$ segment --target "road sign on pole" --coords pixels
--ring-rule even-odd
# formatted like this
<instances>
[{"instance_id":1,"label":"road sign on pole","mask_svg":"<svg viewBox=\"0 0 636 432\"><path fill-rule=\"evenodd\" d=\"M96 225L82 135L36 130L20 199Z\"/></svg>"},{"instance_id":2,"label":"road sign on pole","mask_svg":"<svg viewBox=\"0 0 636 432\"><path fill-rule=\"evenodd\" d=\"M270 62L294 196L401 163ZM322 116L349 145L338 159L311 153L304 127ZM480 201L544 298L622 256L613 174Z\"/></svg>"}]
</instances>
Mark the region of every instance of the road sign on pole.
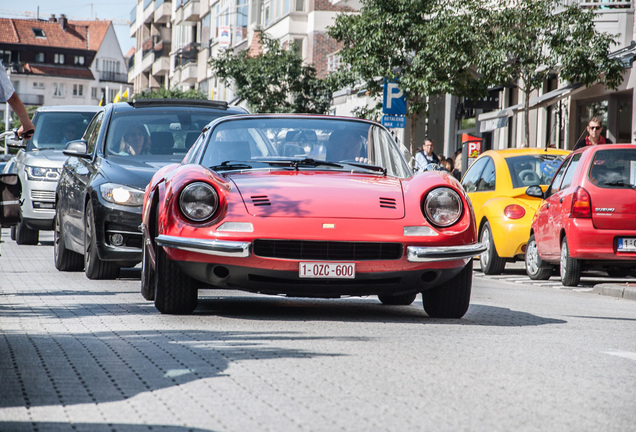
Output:
<instances>
[{"instance_id":1,"label":"road sign on pole","mask_svg":"<svg viewBox=\"0 0 636 432\"><path fill-rule=\"evenodd\" d=\"M383 114L400 115L406 115L407 109L406 98L403 92L399 87L397 81L385 81L383 95Z\"/></svg>"},{"instance_id":2,"label":"road sign on pole","mask_svg":"<svg viewBox=\"0 0 636 432\"><path fill-rule=\"evenodd\" d=\"M381 121L382 125L388 128L405 128L406 122L406 117L398 115L384 115Z\"/></svg>"}]
</instances>

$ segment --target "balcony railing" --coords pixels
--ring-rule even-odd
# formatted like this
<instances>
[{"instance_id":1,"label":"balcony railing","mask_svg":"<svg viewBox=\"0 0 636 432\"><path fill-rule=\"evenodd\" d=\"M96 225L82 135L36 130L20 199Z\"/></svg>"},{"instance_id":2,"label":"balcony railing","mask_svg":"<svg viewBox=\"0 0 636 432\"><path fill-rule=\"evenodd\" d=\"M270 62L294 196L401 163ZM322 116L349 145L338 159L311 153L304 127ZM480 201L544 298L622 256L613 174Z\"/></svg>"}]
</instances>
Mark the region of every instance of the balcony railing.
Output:
<instances>
[{"instance_id":1,"label":"balcony railing","mask_svg":"<svg viewBox=\"0 0 636 432\"><path fill-rule=\"evenodd\" d=\"M175 57L175 68L176 68L192 63L196 63L198 58L198 53L200 48L200 44L196 43L190 43L177 51Z\"/></svg>"},{"instance_id":2,"label":"balcony railing","mask_svg":"<svg viewBox=\"0 0 636 432\"><path fill-rule=\"evenodd\" d=\"M599 10L618 9L625 9L632 8L632 0L581 0L577 2L582 6L580 7L589 8L599 8ZM576 1L572 1L572 3L576 3Z\"/></svg>"},{"instance_id":3,"label":"balcony railing","mask_svg":"<svg viewBox=\"0 0 636 432\"><path fill-rule=\"evenodd\" d=\"M99 81L103 81L123 83L127 83L127 74L123 73L108 71L100 71L99 74Z\"/></svg>"}]
</instances>

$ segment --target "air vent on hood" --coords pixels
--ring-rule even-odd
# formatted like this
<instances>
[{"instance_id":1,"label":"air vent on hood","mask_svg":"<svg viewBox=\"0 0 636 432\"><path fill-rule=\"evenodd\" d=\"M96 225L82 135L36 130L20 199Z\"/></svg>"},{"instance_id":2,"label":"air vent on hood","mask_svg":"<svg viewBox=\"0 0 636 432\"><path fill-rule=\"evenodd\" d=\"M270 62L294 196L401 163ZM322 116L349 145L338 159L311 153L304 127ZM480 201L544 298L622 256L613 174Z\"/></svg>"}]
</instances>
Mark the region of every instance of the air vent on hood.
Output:
<instances>
[{"instance_id":1,"label":"air vent on hood","mask_svg":"<svg viewBox=\"0 0 636 432\"><path fill-rule=\"evenodd\" d=\"M256 206L270 206L271 204L270 200L269 200L268 196L264 195L260 195L258 196L253 196L251 197L253 205Z\"/></svg>"},{"instance_id":2,"label":"air vent on hood","mask_svg":"<svg viewBox=\"0 0 636 432\"><path fill-rule=\"evenodd\" d=\"M396 199L392 198L388 198L380 197L380 207L385 208L396 209L397 207L396 203Z\"/></svg>"}]
</instances>

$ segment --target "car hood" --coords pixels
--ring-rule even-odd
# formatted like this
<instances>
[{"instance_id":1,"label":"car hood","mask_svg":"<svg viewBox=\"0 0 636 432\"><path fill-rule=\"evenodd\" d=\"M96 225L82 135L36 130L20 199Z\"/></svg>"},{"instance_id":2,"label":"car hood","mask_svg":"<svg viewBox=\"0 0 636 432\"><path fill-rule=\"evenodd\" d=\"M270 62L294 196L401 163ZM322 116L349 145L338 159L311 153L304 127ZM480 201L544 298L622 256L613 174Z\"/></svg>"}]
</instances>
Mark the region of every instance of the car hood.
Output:
<instances>
[{"instance_id":1,"label":"car hood","mask_svg":"<svg viewBox=\"0 0 636 432\"><path fill-rule=\"evenodd\" d=\"M63 154L62 150L53 150L49 149L47 150L36 150L30 151L25 154L24 163L25 165L42 167L53 168L61 168L68 157Z\"/></svg>"},{"instance_id":2,"label":"car hood","mask_svg":"<svg viewBox=\"0 0 636 432\"><path fill-rule=\"evenodd\" d=\"M348 218L371 219L399 219L404 217L404 206L402 186L400 179L374 175L359 174L344 172L308 172L300 171L278 172L238 173L229 176L239 191L249 213L255 216L284 217Z\"/></svg>"},{"instance_id":3,"label":"car hood","mask_svg":"<svg viewBox=\"0 0 636 432\"><path fill-rule=\"evenodd\" d=\"M105 179L110 182L129 186L141 189L145 189L154 174L162 167L178 161L173 159L145 159L127 156L112 156L107 159L102 159L100 169Z\"/></svg>"}]
</instances>

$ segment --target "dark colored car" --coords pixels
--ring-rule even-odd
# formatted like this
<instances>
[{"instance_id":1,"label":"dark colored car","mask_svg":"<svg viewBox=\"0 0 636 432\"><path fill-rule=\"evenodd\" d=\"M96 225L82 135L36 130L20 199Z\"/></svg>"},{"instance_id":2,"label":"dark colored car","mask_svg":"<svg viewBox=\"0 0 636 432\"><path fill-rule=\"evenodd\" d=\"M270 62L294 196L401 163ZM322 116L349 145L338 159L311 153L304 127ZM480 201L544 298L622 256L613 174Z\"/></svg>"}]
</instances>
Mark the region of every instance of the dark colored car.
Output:
<instances>
[{"instance_id":1,"label":"dark colored car","mask_svg":"<svg viewBox=\"0 0 636 432\"><path fill-rule=\"evenodd\" d=\"M526 253L526 272L533 279L549 279L554 266L559 266L562 284L566 286L575 286L579 284L582 271L594 268L604 269L612 276L624 276L636 265L636 146L630 144L590 146L575 152L565 159L544 194L538 186L530 186L526 192L530 196L542 197L543 201L534 216Z\"/></svg>"},{"instance_id":2,"label":"dark colored car","mask_svg":"<svg viewBox=\"0 0 636 432\"><path fill-rule=\"evenodd\" d=\"M241 113L246 110L220 101L150 99L108 105L93 118L81 140L69 142L64 153L68 158L63 167L55 197L56 213L54 228L54 257L56 269L64 271L83 270L89 279L107 279L117 277L120 268L133 266L141 261L141 233L140 228L144 190L154 173L165 165L182 160L207 123L218 117Z\"/></svg>"},{"instance_id":3,"label":"dark colored car","mask_svg":"<svg viewBox=\"0 0 636 432\"><path fill-rule=\"evenodd\" d=\"M346 117L290 115L249 115L220 118L211 123L181 164L166 166L156 173L146 190L142 227L144 238L141 292L161 313L190 313L196 308L198 287L242 290L266 294L330 298L375 295L386 305L410 305L421 292L424 309L430 317L462 318L469 306L472 282L472 258L486 249L477 241L474 214L460 183L448 172L432 171L414 176L409 166L411 154L397 143L387 129L377 123Z\"/></svg>"}]
</instances>

